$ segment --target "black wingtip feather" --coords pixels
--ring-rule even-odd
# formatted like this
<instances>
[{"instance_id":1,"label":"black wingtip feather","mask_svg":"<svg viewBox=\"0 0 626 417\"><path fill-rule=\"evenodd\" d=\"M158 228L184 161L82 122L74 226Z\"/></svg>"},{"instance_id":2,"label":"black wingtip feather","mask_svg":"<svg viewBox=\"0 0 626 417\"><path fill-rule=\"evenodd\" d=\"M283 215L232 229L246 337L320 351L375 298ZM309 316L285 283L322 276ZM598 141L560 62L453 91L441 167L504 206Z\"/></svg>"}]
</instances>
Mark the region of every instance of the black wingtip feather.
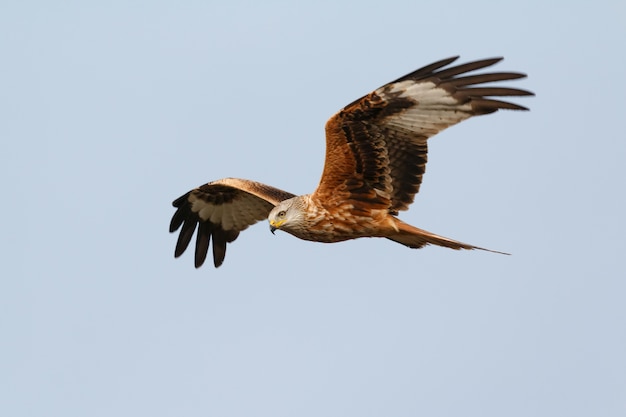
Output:
<instances>
[{"instance_id":1,"label":"black wingtip feather","mask_svg":"<svg viewBox=\"0 0 626 417\"><path fill-rule=\"evenodd\" d=\"M501 109L527 111L530 110L526 107L513 103L497 100L485 98L480 99L472 99L472 109L478 114L489 114Z\"/></svg>"},{"instance_id":2,"label":"black wingtip feather","mask_svg":"<svg viewBox=\"0 0 626 417\"><path fill-rule=\"evenodd\" d=\"M187 248L190 242L194 232L196 228L197 222L194 220L188 220L183 223L183 226L176 244L175 251L175 257L179 257Z\"/></svg>"},{"instance_id":3,"label":"black wingtip feather","mask_svg":"<svg viewBox=\"0 0 626 417\"><path fill-rule=\"evenodd\" d=\"M498 73L491 73L472 75L460 77L455 78L447 81L448 84L457 87L461 87L469 85L474 85L481 84L489 82L493 82L513 80L527 77L527 75L523 73L513 72L500 72Z\"/></svg>"},{"instance_id":4,"label":"black wingtip feather","mask_svg":"<svg viewBox=\"0 0 626 417\"><path fill-rule=\"evenodd\" d=\"M446 58L433 63L422 67L412 72L412 74L418 75L423 74L429 74L435 71L440 68L444 67L454 62L461 57L458 55L452 57Z\"/></svg>"},{"instance_id":5,"label":"black wingtip feather","mask_svg":"<svg viewBox=\"0 0 626 417\"><path fill-rule=\"evenodd\" d=\"M169 232L172 233L179 229L180 227L183 223L185 219L185 214L183 214L183 210L179 209L174 213L174 214L171 220L169 228Z\"/></svg>"},{"instance_id":6,"label":"black wingtip feather","mask_svg":"<svg viewBox=\"0 0 626 417\"><path fill-rule=\"evenodd\" d=\"M490 58L459 65L433 73L432 75L442 80L453 77L457 75L473 71L487 67L499 62L504 58L500 57L497 57L495 58Z\"/></svg>"},{"instance_id":7,"label":"black wingtip feather","mask_svg":"<svg viewBox=\"0 0 626 417\"><path fill-rule=\"evenodd\" d=\"M195 267L197 268L201 267L204 263L206 259L210 243L211 235L211 224L207 222L203 223L200 223L198 229L196 237L195 259L194 260Z\"/></svg>"},{"instance_id":8,"label":"black wingtip feather","mask_svg":"<svg viewBox=\"0 0 626 417\"><path fill-rule=\"evenodd\" d=\"M226 238L223 230L215 230L213 234L213 249L214 265L216 268L222 265L225 258L226 252Z\"/></svg>"},{"instance_id":9,"label":"black wingtip feather","mask_svg":"<svg viewBox=\"0 0 626 417\"><path fill-rule=\"evenodd\" d=\"M172 206L179 208L189 202L189 196L191 192L192 191L188 192L176 199L172 202Z\"/></svg>"}]
</instances>

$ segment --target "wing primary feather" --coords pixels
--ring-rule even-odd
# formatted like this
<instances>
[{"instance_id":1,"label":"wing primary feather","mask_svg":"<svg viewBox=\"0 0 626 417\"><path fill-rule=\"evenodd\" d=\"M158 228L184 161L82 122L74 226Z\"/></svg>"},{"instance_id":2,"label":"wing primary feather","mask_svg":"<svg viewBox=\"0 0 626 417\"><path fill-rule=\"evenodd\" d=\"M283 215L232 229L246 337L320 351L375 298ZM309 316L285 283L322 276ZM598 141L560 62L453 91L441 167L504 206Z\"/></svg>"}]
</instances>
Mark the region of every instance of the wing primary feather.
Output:
<instances>
[{"instance_id":1,"label":"wing primary feather","mask_svg":"<svg viewBox=\"0 0 626 417\"><path fill-rule=\"evenodd\" d=\"M171 220L169 229L170 233L174 232L174 231L178 230L185 220L186 215L182 212L184 211L180 209L178 209L174 214Z\"/></svg>"},{"instance_id":2,"label":"wing primary feather","mask_svg":"<svg viewBox=\"0 0 626 417\"><path fill-rule=\"evenodd\" d=\"M482 74L460 77L453 79L447 80L446 83L452 86L459 87L470 85L482 84L484 83L501 81L512 80L518 79L526 77L526 74L521 73L507 72L501 72L499 73L490 73Z\"/></svg>"},{"instance_id":3,"label":"wing primary feather","mask_svg":"<svg viewBox=\"0 0 626 417\"><path fill-rule=\"evenodd\" d=\"M468 95L472 97L485 96L528 96L534 94L530 92L525 90L503 87L475 87L473 88L465 88L458 90L464 95Z\"/></svg>"},{"instance_id":4,"label":"wing primary feather","mask_svg":"<svg viewBox=\"0 0 626 417\"><path fill-rule=\"evenodd\" d=\"M222 265L225 258L226 250L227 239L225 235L223 230L219 229L214 231L213 236L213 251L214 265L216 268Z\"/></svg>"},{"instance_id":5,"label":"wing primary feather","mask_svg":"<svg viewBox=\"0 0 626 417\"><path fill-rule=\"evenodd\" d=\"M176 231L183 223L190 213L188 208L185 207L188 203L188 199L190 192L189 192L173 201L172 205L177 208L171 220L169 229L170 233Z\"/></svg>"},{"instance_id":6,"label":"wing primary feather","mask_svg":"<svg viewBox=\"0 0 626 417\"><path fill-rule=\"evenodd\" d=\"M187 203L189 195L192 192L190 191L179 197L172 202L172 206L177 207L177 208L182 206L186 203Z\"/></svg>"},{"instance_id":7,"label":"wing primary feather","mask_svg":"<svg viewBox=\"0 0 626 417\"><path fill-rule=\"evenodd\" d=\"M185 251L189 244L196 228L197 223L197 219L187 219L184 223L177 242L175 250L175 257L179 257Z\"/></svg>"},{"instance_id":8,"label":"wing primary feather","mask_svg":"<svg viewBox=\"0 0 626 417\"><path fill-rule=\"evenodd\" d=\"M468 63L452 67L448 69L433 73L432 75L437 78L441 80L453 77L457 75L469 72L487 67L495 64L503 59L502 57L496 57L498 58L493 58L470 62Z\"/></svg>"},{"instance_id":9,"label":"wing primary feather","mask_svg":"<svg viewBox=\"0 0 626 417\"><path fill-rule=\"evenodd\" d=\"M401 78L392 82L396 82L408 78L418 78L424 75L432 75L432 73L438 69L446 66L457 60L458 60L459 56L455 56L453 57L447 58L428 65L420 68Z\"/></svg>"},{"instance_id":10,"label":"wing primary feather","mask_svg":"<svg viewBox=\"0 0 626 417\"><path fill-rule=\"evenodd\" d=\"M196 238L195 259L194 258L195 267L198 268L202 266L206 259L211 238L211 232L212 226L210 222L203 222L199 224Z\"/></svg>"},{"instance_id":11,"label":"wing primary feather","mask_svg":"<svg viewBox=\"0 0 626 417\"><path fill-rule=\"evenodd\" d=\"M484 98L473 98L471 102L472 104L472 109L476 114L480 114L482 115L492 113L500 109L519 110L525 111L529 109L528 108L517 104L503 101Z\"/></svg>"}]
</instances>

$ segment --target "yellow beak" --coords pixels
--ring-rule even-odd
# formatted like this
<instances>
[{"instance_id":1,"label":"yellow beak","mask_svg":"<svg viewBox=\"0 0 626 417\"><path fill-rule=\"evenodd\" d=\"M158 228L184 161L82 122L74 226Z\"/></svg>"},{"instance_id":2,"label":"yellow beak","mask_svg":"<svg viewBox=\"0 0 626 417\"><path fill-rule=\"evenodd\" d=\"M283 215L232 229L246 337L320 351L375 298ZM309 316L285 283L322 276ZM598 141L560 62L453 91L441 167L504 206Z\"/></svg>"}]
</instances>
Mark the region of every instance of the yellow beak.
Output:
<instances>
[{"instance_id":1,"label":"yellow beak","mask_svg":"<svg viewBox=\"0 0 626 417\"><path fill-rule=\"evenodd\" d=\"M275 230L280 228L285 221L285 220L276 221L272 220L269 221L270 225L270 230L274 235Z\"/></svg>"}]
</instances>

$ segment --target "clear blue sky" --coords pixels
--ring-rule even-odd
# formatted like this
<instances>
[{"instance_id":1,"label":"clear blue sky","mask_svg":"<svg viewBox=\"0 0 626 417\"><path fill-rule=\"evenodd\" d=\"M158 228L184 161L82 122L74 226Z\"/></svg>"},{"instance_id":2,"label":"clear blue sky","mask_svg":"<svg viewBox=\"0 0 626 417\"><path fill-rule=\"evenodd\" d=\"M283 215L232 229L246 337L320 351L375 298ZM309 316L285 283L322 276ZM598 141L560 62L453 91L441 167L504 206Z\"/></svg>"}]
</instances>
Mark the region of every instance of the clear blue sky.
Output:
<instances>
[{"instance_id":1,"label":"clear blue sky","mask_svg":"<svg viewBox=\"0 0 626 417\"><path fill-rule=\"evenodd\" d=\"M0 240L0 414L8 416L217 416L221 417L448 416L626 416L625 195L626 2L563 2L318 2L304 7L285 2L94 2L4 2L0 6L0 157L3 231ZM497 69L528 72L530 78L508 84L533 90L537 97L518 100L532 112L503 112L466 121L431 140L429 163L422 190L404 220L428 230L477 245L513 253L510 257L480 252L460 252L434 247L413 251L381 238L329 245L302 242L282 232L272 237L266 223L253 226L230 246L225 264L217 271L209 264L196 271L190 254L173 259L176 236L168 234L172 200L197 185L226 176L255 179L298 194L313 191L321 173L324 151L323 123L339 108L382 84L430 62L460 53L463 61L505 55Z\"/></svg>"}]
</instances>

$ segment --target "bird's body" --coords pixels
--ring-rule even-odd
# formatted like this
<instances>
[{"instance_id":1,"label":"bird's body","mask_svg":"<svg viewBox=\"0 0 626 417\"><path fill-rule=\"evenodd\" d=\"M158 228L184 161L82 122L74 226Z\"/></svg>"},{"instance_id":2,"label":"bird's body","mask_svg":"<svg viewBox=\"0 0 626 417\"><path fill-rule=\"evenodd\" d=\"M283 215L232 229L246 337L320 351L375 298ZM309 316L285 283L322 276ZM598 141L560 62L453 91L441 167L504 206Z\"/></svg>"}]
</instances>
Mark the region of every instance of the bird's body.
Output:
<instances>
[{"instance_id":1,"label":"bird's body","mask_svg":"<svg viewBox=\"0 0 626 417\"><path fill-rule=\"evenodd\" d=\"M488 59L443 69L457 58L449 58L422 68L382 87L348 105L331 117L326 124L326 156L321 180L314 193L298 196L264 184L244 179L226 178L203 185L178 198L173 204L177 209L169 226L172 232L183 226L176 246L175 257L183 253L197 228L195 259L196 268L203 264L212 238L214 263L217 268L223 262L227 243L234 241L242 230L264 218L268 218L272 232L278 228L304 240L329 243L364 237L384 237L412 248L433 244L454 249L486 249L440 236L405 223L397 217L399 211L408 209L420 187L427 160L427 140L440 131L472 116L491 113L500 109L527 110L521 106L489 97L533 95L528 91L501 87L481 86L485 83L522 78L524 74L503 72L469 75L465 73L496 64L501 58Z\"/></svg>"},{"instance_id":2,"label":"bird's body","mask_svg":"<svg viewBox=\"0 0 626 417\"><path fill-rule=\"evenodd\" d=\"M328 206L325 202L318 199L312 201L312 195L302 195L283 202L272 210L268 216L271 228L280 229L304 240L327 243L333 243L361 237L385 237L398 230L387 209L371 210L367 212L359 213L351 203L344 201ZM284 222L279 216L280 212L293 213L293 217Z\"/></svg>"}]
</instances>

